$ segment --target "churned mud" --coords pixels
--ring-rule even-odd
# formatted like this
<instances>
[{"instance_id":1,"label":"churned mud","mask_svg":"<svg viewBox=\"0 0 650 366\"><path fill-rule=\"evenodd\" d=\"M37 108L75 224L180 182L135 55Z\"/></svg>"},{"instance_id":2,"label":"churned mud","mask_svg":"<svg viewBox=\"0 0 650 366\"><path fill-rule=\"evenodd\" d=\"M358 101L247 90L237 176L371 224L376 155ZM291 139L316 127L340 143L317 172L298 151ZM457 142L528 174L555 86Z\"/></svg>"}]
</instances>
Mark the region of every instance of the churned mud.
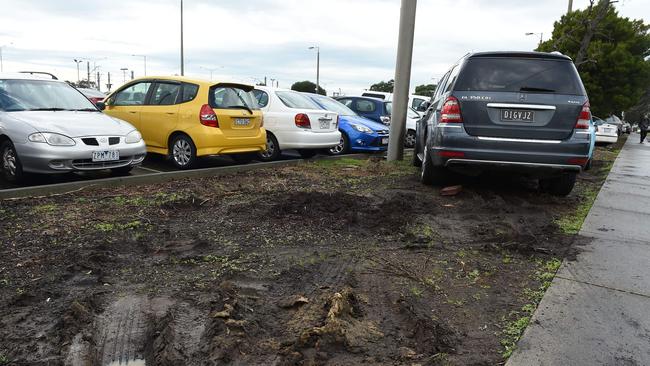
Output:
<instances>
[{"instance_id":1,"label":"churned mud","mask_svg":"<svg viewBox=\"0 0 650 366\"><path fill-rule=\"evenodd\" d=\"M0 364L19 365L423 365L495 365L503 362L503 325L527 303L526 292L540 287L539 268L547 261L573 256L577 249L575 236L564 232L558 221L575 211L603 181L612 150L599 148L599 159L571 196L559 199L539 192L535 181L501 175L462 179L463 190L456 196L440 197L439 188L420 185L416 169L405 164L390 164L374 159L313 162L294 167L136 187L92 190L46 198L0 201Z\"/></svg>"}]
</instances>

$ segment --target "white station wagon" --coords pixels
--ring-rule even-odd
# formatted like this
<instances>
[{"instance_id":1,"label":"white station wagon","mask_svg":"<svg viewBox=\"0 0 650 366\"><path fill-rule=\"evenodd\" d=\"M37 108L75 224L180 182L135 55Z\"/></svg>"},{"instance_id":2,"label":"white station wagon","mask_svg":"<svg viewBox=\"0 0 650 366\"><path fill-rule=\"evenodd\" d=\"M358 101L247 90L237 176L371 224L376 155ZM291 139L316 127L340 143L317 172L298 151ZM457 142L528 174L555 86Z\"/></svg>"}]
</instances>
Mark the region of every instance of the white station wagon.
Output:
<instances>
[{"instance_id":1,"label":"white station wagon","mask_svg":"<svg viewBox=\"0 0 650 366\"><path fill-rule=\"evenodd\" d=\"M296 149L304 159L312 157L320 150L330 148L339 145L341 137L338 127L338 113L323 110L309 98L296 91L259 86L256 86L253 92L264 115L264 126L267 132L267 150L259 154L259 158L264 161L276 160L283 150Z\"/></svg>"}]
</instances>

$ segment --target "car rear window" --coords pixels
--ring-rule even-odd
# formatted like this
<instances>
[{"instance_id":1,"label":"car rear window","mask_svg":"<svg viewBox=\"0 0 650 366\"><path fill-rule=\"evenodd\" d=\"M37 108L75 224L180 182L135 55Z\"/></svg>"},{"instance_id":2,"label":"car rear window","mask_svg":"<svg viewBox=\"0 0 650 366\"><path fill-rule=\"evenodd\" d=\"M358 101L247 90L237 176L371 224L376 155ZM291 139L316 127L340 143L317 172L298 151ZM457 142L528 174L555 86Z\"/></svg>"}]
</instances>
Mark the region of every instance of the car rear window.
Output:
<instances>
[{"instance_id":1,"label":"car rear window","mask_svg":"<svg viewBox=\"0 0 650 366\"><path fill-rule=\"evenodd\" d=\"M307 97L301 94L296 92L286 91L277 91L276 94L279 98L287 107L295 109L313 109L317 110L321 109L318 105Z\"/></svg>"},{"instance_id":2,"label":"car rear window","mask_svg":"<svg viewBox=\"0 0 650 366\"><path fill-rule=\"evenodd\" d=\"M219 85L217 86L213 86L210 90L209 103L212 108L219 109L245 109L258 110L259 108L256 98L251 91L247 91L235 85Z\"/></svg>"},{"instance_id":3,"label":"car rear window","mask_svg":"<svg viewBox=\"0 0 650 366\"><path fill-rule=\"evenodd\" d=\"M576 69L572 62L568 61L547 59L511 58L498 57L496 58L470 58L462 71L454 88L457 91L534 92L544 92L574 95L586 95L585 91Z\"/></svg>"}]
</instances>

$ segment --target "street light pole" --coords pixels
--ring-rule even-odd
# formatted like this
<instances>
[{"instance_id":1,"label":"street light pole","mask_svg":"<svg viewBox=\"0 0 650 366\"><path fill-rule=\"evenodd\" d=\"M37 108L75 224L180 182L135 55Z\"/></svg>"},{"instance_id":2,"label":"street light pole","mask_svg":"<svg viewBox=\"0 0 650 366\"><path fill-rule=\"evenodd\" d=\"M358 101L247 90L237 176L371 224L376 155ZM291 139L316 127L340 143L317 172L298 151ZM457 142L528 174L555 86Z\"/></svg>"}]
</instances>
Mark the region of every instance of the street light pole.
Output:
<instances>
[{"instance_id":1,"label":"street light pole","mask_svg":"<svg viewBox=\"0 0 650 366\"><path fill-rule=\"evenodd\" d=\"M402 0L401 5L397 55L393 101L389 137L390 135L387 160L392 161L403 160L404 138L409 94L414 37L417 4L417 0Z\"/></svg>"},{"instance_id":2,"label":"street light pole","mask_svg":"<svg viewBox=\"0 0 650 366\"><path fill-rule=\"evenodd\" d=\"M144 61L144 76L147 76L147 56L145 55L141 55L133 54L132 57L143 57Z\"/></svg>"},{"instance_id":3,"label":"street light pole","mask_svg":"<svg viewBox=\"0 0 650 366\"><path fill-rule=\"evenodd\" d=\"M309 47L310 50L315 49L317 50L317 72L316 87L316 91L315 89L316 94L319 94L320 88L320 47L318 46Z\"/></svg>"},{"instance_id":4,"label":"street light pole","mask_svg":"<svg viewBox=\"0 0 650 366\"><path fill-rule=\"evenodd\" d=\"M123 83L126 83L126 73L128 70L128 68L122 68L120 69L123 73Z\"/></svg>"},{"instance_id":5,"label":"street light pole","mask_svg":"<svg viewBox=\"0 0 650 366\"><path fill-rule=\"evenodd\" d=\"M181 42L180 46L181 50L180 49L181 76L184 76L184 48L183 19L183 0L181 0L180 3L180 11L181 23L180 21L181 29L180 34L181 38Z\"/></svg>"},{"instance_id":6,"label":"street light pole","mask_svg":"<svg viewBox=\"0 0 650 366\"><path fill-rule=\"evenodd\" d=\"M79 64L83 62L84 61L80 60L74 59L73 61L76 63L77 67L78 79L78 84L80 81L80 68Z\"/></svg>"},{"instance_id":7,"label":"street light pole","mask_svg":"<svg viewBox=\"0 0 650 366\"><path fill-rule=\"evenodd\" d=\"M528 32L524 34L528 36L535 35L539 35L540 37L540 39L538 47L542 45L543 41L543 33Z\"/></svg>"}]
</instances>

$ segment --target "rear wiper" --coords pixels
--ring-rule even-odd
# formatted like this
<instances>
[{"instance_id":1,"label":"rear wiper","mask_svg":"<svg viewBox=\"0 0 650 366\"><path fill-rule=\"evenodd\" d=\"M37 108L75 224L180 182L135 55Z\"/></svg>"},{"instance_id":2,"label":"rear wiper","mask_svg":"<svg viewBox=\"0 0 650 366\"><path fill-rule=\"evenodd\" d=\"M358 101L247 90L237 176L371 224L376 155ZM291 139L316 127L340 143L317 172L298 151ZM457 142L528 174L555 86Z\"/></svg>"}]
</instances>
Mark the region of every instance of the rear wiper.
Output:
<instances>
[{"instance_id":1,"label":"rear wiper","mask_svg":"<svg viewBox=\"0 0 650 366\"><path fill-rule=\"evenodd\" d=\"M555 92L555 90L551 89L541 88L524 86L520 88L520 91L537 92Z\"/></svg>"},{"instance_id":2,"label":"rear wiper","mask_svg":"<svg viewBox=\"0 0 650 366\"><path fill-rule=\"evenodd\" d=\"M242 109L247 110L252 116L253 112L252 109L247 106L242 106L232 105L234 106L229 106L225 108L232 109Z\"/></svg>"},{"instance_id":3,"label":"rear wiper","mask_svg":"<svg viewBox=\"0 0 650 366\"><path fill-rule=\"evenodd\" d=\"M53 107L55 108L40 108L26 109L26 111L69 111L69 109L61 108Z\"/></svg>"},{"instance_id":4,"label":"rear wiper","mask_svg":"<svg viewBox=\"0 0 650 366\"><path fill-rule=\"evenodd\" d=\"M92 108L84 108L82 109L74 109L71 111L84 112L99 112L99 110Z\"/></svg>"}]
</instances>

